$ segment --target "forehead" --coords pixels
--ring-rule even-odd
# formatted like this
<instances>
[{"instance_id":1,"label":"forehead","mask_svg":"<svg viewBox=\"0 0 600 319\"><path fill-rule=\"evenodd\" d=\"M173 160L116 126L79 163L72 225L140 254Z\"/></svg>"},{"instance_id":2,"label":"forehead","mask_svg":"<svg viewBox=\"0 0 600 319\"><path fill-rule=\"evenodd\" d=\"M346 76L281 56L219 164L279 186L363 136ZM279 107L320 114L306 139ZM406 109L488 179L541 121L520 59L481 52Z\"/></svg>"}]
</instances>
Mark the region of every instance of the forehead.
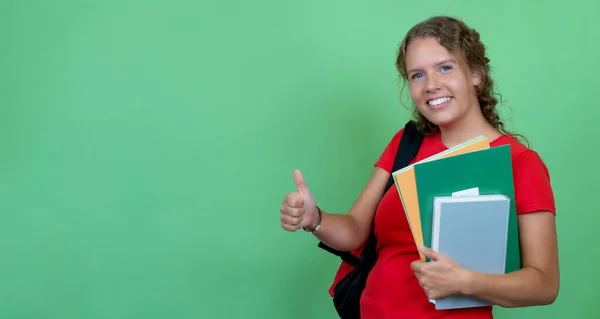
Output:
<instances>
[{"instance_id":1,"label":"forehead","mask_svg":"<svg viewBox=\"0 0 600 319\"><path fill-rule=\"evenodd\" d=\"M406 52L406 66L408 70L416 68L424 68L433 66L442 61L450 59L456 59L456 57L438 42L437 38L429 37L424 38L418 38L408 45Z\"/></svg>"}]
</instances>

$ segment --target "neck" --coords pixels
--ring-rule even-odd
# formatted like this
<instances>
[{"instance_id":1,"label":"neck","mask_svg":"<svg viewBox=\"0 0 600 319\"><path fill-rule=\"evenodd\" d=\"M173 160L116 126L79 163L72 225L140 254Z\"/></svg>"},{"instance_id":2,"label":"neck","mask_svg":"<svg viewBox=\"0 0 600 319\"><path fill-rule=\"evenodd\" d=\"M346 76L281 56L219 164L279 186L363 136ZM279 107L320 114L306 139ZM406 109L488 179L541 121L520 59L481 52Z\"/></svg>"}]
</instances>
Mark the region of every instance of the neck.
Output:
<instances>
[{"instance_id":1,"label":"neck","mask_svg":"<svg viewBox=\"0 0 600 319\"><path fill-rule=\"evenodd\" d=\"M440 126L440 130L442 142L446 147L450 148L482 135L486 137L491 142L502 135L500 132L486 121L484 117L480 114L475 114L469 118L465 118L460 121L444 126Z\"/></svg>"}]
</instances>

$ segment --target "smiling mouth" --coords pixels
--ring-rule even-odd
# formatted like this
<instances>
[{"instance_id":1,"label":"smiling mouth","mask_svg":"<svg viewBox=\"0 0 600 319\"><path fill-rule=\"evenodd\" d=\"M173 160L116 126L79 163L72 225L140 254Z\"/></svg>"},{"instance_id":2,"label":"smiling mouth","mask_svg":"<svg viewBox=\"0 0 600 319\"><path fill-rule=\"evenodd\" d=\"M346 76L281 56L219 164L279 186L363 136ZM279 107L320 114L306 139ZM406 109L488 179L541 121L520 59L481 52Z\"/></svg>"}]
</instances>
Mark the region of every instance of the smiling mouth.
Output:
<instances>
[{"instance_id":1,"label":"smiling mouth","mask_svg":"<svg viewBox=\"0 0 600 319\"><path fill-rule=\"evenodd\" d=\"M434 108L438 108L446 104L453 98L449 96L448 97L436 98L438 99L431 100L427 102L428 105Z\"/></svg>"}]
</instances>

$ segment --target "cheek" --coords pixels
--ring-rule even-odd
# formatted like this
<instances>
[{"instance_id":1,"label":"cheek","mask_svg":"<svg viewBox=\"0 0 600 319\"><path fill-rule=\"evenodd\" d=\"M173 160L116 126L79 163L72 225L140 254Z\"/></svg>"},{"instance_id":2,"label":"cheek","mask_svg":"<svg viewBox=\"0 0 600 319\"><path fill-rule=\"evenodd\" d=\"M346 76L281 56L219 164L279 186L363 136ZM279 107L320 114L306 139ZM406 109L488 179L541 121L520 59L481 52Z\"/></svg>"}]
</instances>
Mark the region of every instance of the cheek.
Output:
<instances>
[{"instance_id":1,"label":"cheek","mask_svg":"<svg viewBox=\"0 0 600 319\"><path fill-rule=\"evenodd\" d=\"M421 104L422 94L421 95L422 89L421 91L420 85L414 83L410 83L412 84L409 84L409 90L410 96L414 103L418 105L420 105Z\"/></svg>"},{"instance_id":2,"label":"cheek","mask_svg":"<svg viewBox=\"0 0 600 319\"><path fill-rule=\"evenodd\" d=\"M421 114L427 118L428 118L432 111L426 106L425 107L423 103L420 103L416 105L416 108Z\"/></svg>"},{"instance_id":3,"label":"cheek","mask_svg":"<svg viewBox=\"0 0 600 319\"><path fill-rule=\"evenodd\" d=\"M454 95L463 95L468 92L468 83L466 83L465 78L454 77L449 79L446 83L447 87L452 91Z\"/></svg>"}]
</instances>

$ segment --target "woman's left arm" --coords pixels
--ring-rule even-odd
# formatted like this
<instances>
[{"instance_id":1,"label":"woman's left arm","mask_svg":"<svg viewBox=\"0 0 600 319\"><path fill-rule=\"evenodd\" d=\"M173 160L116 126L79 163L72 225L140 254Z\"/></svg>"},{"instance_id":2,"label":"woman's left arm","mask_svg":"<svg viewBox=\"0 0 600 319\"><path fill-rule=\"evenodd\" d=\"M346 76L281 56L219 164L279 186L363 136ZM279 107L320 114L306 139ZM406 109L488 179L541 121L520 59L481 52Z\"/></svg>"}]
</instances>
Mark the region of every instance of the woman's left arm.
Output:
<instances>
[{"instance_id":1,"label":"woman's left arm","mask_svg":"<svg viewBox=\"0 0 600 319\"><path fill-rule=\"evenodd\" d=\"M559 288L559 274L556 227L554 214L550 212L534 212L518 215L522 260L522 266L519 270L506 274L487 274L471 271L461 267L449 257L434 251L429 248L422 248L422 253L433 261L429 262L414 261L411 265L420 284L424 289L428 297L434 299L442 298L457 293L474 296L491 302L497 305L508 308L522 307L552 304L557 297Z\"/></svg>"},{"instance_id":2,"label":"woman's left arm","mask_svg":"<svg viewBox=\"0 0 600 319\"><path fill-rule=\"evenodd\" d=\"M558 296L560 278L559 273L557 238L555 215L550 212L535 212L518 215L519 228L522 258L522 269L508 274L498 275L485 274L461 269L464 279L459 287L460 292L490 301L500 306L510 308L552 304Z\"/></svg>"}]
</instances>

